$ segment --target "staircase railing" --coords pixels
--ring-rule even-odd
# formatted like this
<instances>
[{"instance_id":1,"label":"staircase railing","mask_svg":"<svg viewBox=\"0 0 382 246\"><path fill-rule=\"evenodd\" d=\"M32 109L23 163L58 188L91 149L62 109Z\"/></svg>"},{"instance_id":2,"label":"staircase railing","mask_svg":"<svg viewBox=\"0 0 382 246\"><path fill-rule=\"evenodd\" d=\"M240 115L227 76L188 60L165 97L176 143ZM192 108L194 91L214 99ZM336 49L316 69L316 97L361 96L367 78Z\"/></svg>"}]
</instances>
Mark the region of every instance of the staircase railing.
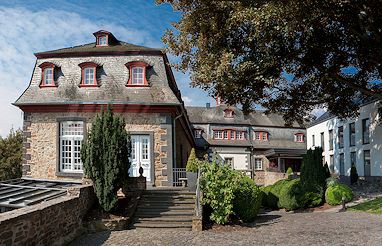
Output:
<instances>
[{"instance_id":1,"label":"staircase railing","mask_svg":"<svg viewBox=\"0 0 382 246\"><path fill-rule=\"evenodd\" d=\"M200 187L201 172L200 168L199 170L198 168L198 174L196 188L196 192L195 209L196 209L195 213L196 217L201 218L202 218L202 211L203 213L201 201L202 197L202 193Z\"/></svg>"}]
</instances>

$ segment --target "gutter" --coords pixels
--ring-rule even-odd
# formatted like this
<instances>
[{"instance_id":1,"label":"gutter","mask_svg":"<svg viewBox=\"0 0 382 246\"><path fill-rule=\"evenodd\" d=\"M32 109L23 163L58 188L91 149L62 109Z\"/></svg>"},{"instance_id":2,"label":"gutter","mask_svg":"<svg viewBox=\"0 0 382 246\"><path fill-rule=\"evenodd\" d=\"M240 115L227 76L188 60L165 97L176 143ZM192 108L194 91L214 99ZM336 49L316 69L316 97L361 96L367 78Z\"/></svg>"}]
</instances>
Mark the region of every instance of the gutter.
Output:
<instances>
[{"instance_id":1,"label":"gutter","mask_svg":"<svg viewBox=\"0 0 382 246\"><path fill-rule=\"evenodd\" d=\"M173 117L172 128L172 133L173 139L172 143L174 148L173 151L173 168L176 167L176 120L183 116L183 112L181 112L181 114L177 116L174 119Z\"/></svg>"}]
</instances>

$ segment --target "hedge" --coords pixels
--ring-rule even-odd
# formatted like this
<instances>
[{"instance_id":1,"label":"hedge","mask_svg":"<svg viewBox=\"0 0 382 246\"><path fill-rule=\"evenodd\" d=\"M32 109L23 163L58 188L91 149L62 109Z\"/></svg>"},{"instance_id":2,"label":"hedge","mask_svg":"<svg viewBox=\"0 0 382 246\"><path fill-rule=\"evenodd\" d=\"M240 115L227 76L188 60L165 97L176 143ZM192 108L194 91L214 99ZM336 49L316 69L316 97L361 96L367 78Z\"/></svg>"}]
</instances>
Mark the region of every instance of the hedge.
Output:
<instances>
[{"instance_id":1,"label":"hedge","mask_svg":"<svg viewBox=\"0 0 382 246\"><path fill-rule=\"evenodd\" d=\"M341 204L343 196L345 198L345 202L348 202L352 200L353 198L353 193L351 189L346 185L342 184L337 184L328 187L325 193L325 199L328 204L333 205L337 205Z\"/></svg>"}]
</instances>

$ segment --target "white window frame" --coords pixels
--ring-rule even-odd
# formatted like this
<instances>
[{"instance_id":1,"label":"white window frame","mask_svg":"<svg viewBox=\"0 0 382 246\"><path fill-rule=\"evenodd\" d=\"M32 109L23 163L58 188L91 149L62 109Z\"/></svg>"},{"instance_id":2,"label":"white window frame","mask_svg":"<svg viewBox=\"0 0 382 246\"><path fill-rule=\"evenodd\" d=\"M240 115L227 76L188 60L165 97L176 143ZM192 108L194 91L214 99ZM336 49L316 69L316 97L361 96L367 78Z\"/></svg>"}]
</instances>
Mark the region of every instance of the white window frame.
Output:
<instances>
[{"instance_id":1,"label":"white window frame","mask_svg":"<svg viewBox=\"0 0 382 246\"><path fill-rule=\"evenodd\" d=\"M42 84L47 85L53 85L54 81L53 76L54 72L54 68L52 67L46 67L48 68L44 68L44 83ZM49 77L48 74L48 70L49 72Z\"/></svg>"},{"instance_id":2,"label":"white window frame","mask_svg":"<svg viewBox=\"0 0 382 246\"><path fill-rule=\"evenodd\" d=\"M82 143L84 138L84 121L61 121L60 124L59 140L60 156L59 167L61 172L70 173L83 173L83 165L80 154L81 148ZM64 140L68 144L64 146L63 144ZM74 124L78 124L78 126L69 126ZM76 163L79 169L75 169ZM69 147L65 150L64 147ZM70 156L65 156L66 153ZM75 144L79 141L79 144ZM69 160L71 162L65 162Z\"/></svg>"},{"instance_id":3,"label":"white window frame","mask_svg":"<svg viewBox=\"0 0 382 246\"><path fill-rule=\"evenodd\" d=\"M295 134L295 142L300 142L301 143L305 142L304 137L306 135L302 134Z\"/></svg>"},{"instance_id":4,"label":"white window frame","mask_svg":"<svg viewBox=\"0 0 382 246\"><path fill-rule=\"evenodd\" d=\"M221 130L214 130L214 139L223 139L223 134Z\"/></svg>"},{"instance_id":5,"label":"white window frame","mask_svg":"<svg viewBox=\"0 0 382 246\"><path fill-rule=\"evenodd\" d=\"M233 170L234 168L234 158L232 157L225 157L224 159L224 163L225 165L229 165ZM230 163L228 163L228 160L230 160Z\"/></svg>"},{"instance_id":6,"label":"white window frame","mask_svg":"<svg viewBox=\"0 0 382 246\"><path fill-rule=\"evenodd\" d=\"M96 69L93 67L85 67L84 70L84 85L93 85L97 84L95 82L95 75ZM90 75L91 73L91 77Z\"/></svg>"},{"instance_id":7,"label":"white window frame","mask_svg":"<svg viewBox=\"0 0 382 246\"><path fill-rule=\"evenodd\" d=\"M233 130L231 130L230 140L231 138L231 140L235 140L236 138L235 139L236 135L236 132Z\"/></svg>"},{"instance_id":8,"label":"white window frame","mask_svg":"<svg viewBox=\"0 0 382 246\"><path fill-rule=\"evenodd\" d=\"M241 140L245 139L244 138L244 132L240 131L236 131L236 139Z\"/></svg>"},{"instance_id":9,"label":"white window frame","mask_svg":"<svg viewBox=\"0 0 382 246\"><path fill-rule=\"evenodd\" d=\"M263 170L263 159L261 158L255 158L255 164L254 162L255 170L260 171L258 170Z\"/></svg>"},{"instance_id":10,"label":"white window frame","mask_svg":"<svg viewBox=\"0 0 382 246\"><path fill-rule=\"evenodd\" d=\"M144 85L144 79L145 73L144 68L140 66L135 66L137 67L132 67L131 72L132 70L131 84L134 85Z\"/></svg>"},{"instance_id":11,"label":"white window frame","mask_svg":"<svg viewBox=\"0 0 382 246\"><path fill-rule=\"evenodd\" d=\"M228 140L228 131L226 130L224 131L223 132L223 138L226 140Z\"/></svg>"},{"instance_id":12,"label":"white window frame","mask_svg":"<svg viewBox=\"0 0 382 246\"><path fill-rule=\"evenodd\" d=\"M107 46L107 39L106 35L102 35L104 36L99 36L98 39L98 45L101 46Z\"/></svg>"},{"instance_id":13,"label":"white window frame","mask_svg":"<svg viewBox=\"0 0 382 246\"><path fill-rule=\"evenodd\" d=\"M268 133L266 132L262 132L262 141L268 141Z\"/></svg>"}]
</instances>

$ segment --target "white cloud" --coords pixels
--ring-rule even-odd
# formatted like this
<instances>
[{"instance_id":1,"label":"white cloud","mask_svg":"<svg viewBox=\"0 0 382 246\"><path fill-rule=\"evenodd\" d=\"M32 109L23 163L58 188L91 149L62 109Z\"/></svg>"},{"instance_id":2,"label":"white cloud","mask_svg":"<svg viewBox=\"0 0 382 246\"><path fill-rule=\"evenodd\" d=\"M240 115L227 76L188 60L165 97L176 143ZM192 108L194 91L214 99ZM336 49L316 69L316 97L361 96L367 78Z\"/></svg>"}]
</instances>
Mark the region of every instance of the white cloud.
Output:
<instances>
[{"instance_id":1,"label":"white cloud","mask_svg":"<svg viewBox=\"0 0 382 246\"><path fill-rule=\"evenodd\" d=\"M39 11L32 11L22 8L10 8L0 7L0 44L0 111L2 118L0 122L0 135L3 136L7 135L11 127L18 128L22 126L22 112L16 107L11 105L21 94L28 86L36 58L32 53L93 42L94 40L92 33L101 29L105 29L114 33L118 39L136 44L145 45L153 47L162 47L160 40L154 40L147 32L111 23L99 22L84 18L77 14L65 11L61 11L50 9Z\"/></svg>"}]
</instances>

